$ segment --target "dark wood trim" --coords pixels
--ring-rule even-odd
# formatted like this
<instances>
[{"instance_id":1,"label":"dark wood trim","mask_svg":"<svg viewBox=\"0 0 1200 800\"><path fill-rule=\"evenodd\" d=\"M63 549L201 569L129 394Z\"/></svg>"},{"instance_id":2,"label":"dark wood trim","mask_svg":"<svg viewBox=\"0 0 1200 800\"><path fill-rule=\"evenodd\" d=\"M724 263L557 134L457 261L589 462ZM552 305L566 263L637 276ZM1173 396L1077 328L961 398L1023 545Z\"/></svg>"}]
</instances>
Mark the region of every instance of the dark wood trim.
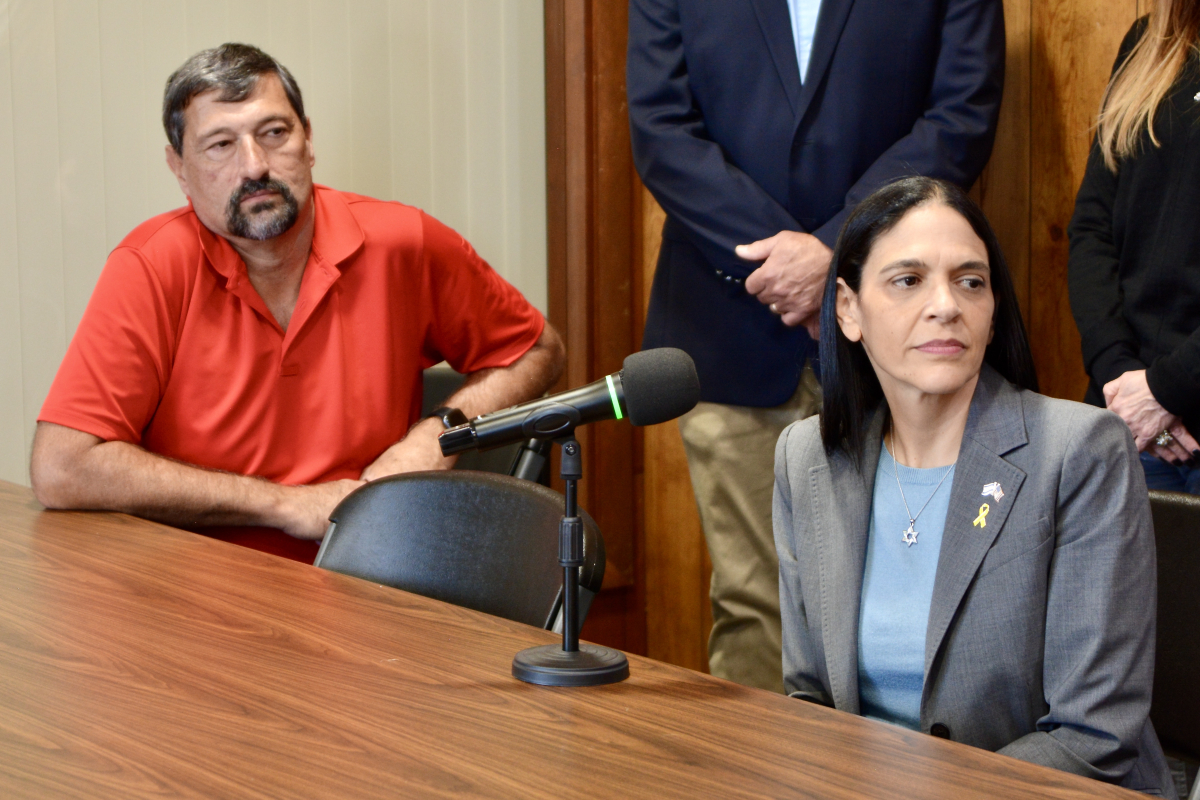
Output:
<instances>
[{"instance_id":1,"label":"dark wood trim","mask_svg":"<svg viewBox=\"0 0 1200 800\"><path fill-rule=\"evenodd\" d=\"M546 94L549 309L551 323L562 333L567 345L567 369L559 388L583 385L620 369L623 359L640 344L640 321L634 313L635 271L641 267L634 253L635 184L624 103L624 72L627 6L610 0L545 0ZM595 518L606 538L609 566L605 590L593 605L584 636L637 653L645 652L645 618L640 559L641 529L638 496L637 434L626 422L610 422L585 427L576 434L584 451L584 479L580 485L580 502Z\"/></svg>"}]
</instances>

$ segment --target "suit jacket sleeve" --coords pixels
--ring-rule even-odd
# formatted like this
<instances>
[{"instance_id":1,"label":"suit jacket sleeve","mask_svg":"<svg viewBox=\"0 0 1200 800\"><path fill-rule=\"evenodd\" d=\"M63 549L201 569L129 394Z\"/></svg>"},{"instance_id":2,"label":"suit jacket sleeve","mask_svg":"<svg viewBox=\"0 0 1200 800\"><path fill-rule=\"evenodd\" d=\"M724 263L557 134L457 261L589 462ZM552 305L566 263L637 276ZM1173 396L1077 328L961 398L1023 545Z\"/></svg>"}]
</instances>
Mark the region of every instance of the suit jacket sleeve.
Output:
<instances>
[{"instance_id":1,"label":"suit jacket sleeve","mask_svg":"<svg viewBox=\"0 0 1200 800\"><path fill-rule=\"evenodd\" d=\"M727 160L720 146L709 138L701 113L692 99L676 0L630 0L627 64L627 88L634 160L640 177L670 217L686 226L692 241L715 268L744 277L760 265L738 259L733 247L772 236L783 230L804 230L788 211L745 173Z\"/></svg>"},{"instance_id":2,"label":"suit jacket sleeve","mask_svg":"<svg viewBox=\"0 0 1200 800\"><path fill-rule=\"evenodd\" d=\"M1001 0L949 0L946 4L941 43L924 113L915 123L910 133L895 143L873 163L847 193L842 210L812 233L832 248L844 222L858 203L882 186L900 178L915 175L933 176L968 188L976 179L991 155L1004 80L1005 39L1003 11ZM869 96L860 102L870 102Z\"/></svg>"},{"instance_id":3,"label":"suit jacket sleeve","mask_svg":"<svg viewBox=\"0 0 1200 800\"><path fill-rule=\"evenodd\" d=\"M1081 335L1083 360L1086 372L1099 387L1127 372L1147 368L1140 360L1137 336L1122 314L1123 298L1119 282L1119 254L1113 223L1113 207L1119 177L1106 167L1099 146L1093 142L1082 184L1077 195L1074 213L1069 228L1070 253L1068 265L1069 296L1073 315ZM1144 28L1144 21L1138 21L1126 36L1113 68L1114 73L1127 56Z\"/></svg>"},{"instance_id":4,"label":"suit jacket sleeve","mask_svg":"<svg viewBox=\"0 0 1200 800\"><path fill-rule=\"evenodd\" d=\"M1071 434L1059 479L1055 550L1049 570L1042 685L1049 710L1037 721L1037 729L1002 748L1001 753L1101 780L1116 781L1126 776L1138 758L1140 739L1150 705L1155 641L1156 557L1147 491L1132 438L1120 419L1109 413L1089 413Z\"/></svg>"},{"instance_id":5,"label":"suit jacket sleeve","mask_svg":"<svg viewBox=\"0 0 1200 800\"><path fill-rule=\"evenodd\" d=\"M796 521L792 508L794 494L789 476L788 453L790 439L795 450L802 451L804 444L797 445L798 433L796 423L784 431L777 443L775 457L775 482L773 504L773 527L780 568L779 580L783 647L783 674L785 691L791 696L832 707L834 702L822 684L817 668L817 660L808 631L807 613L801 589L800 571L794 541L799 532L794 527ZM801 520L807 520L806 515L801 515Z\"/></svg>"}]
</instances>

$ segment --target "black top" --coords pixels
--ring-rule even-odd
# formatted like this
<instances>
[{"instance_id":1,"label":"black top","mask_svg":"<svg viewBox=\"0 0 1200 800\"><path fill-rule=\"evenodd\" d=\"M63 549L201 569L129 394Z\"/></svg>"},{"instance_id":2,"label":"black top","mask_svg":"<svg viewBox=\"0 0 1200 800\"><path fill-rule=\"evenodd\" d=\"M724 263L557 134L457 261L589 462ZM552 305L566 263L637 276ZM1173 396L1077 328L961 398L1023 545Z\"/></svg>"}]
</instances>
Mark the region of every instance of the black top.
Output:
<instances>
[{"instance_id":1,"label":"black top","mask_svg":"<svg viewBox=\"0 0 1200 800\"><path fill-rule=\"evenodd\" d=\"M1149 388L1163 408L1181 417L1189 431L1200 436L1200 58L1193 51L1171 91L1158 108L1153 124L1160 145L1156 148L1144 132L1135 155L1119 162L1116 175L1107 169L1098 146L1093 145L1070 225L1069 291L1072 310L1082 338L1083 363L1092 381L1085 400L1103 406L1102 385L1128 371L1146 369ZM1121 64L1145 29L1147 17L1137 20L1123 41L1116 64Z\"/></svg>"}]
</instances>

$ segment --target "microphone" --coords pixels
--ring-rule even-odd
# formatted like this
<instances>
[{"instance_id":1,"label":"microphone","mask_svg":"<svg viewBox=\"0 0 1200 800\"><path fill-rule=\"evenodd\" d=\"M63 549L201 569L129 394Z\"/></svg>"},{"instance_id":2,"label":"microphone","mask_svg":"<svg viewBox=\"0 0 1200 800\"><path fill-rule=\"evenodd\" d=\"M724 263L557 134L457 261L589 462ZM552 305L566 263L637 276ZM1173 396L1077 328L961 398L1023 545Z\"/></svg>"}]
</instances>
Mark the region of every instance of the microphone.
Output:
<instances>
[{"instance_id":1,"label":"microphone","mask_svg":"<svg viewBox=\"0 0 1200 800\"><path fill-rule=\"evenodd\" d=\"M440 450L446 456L472 449L487 450L528 439L556 439L568 435L578 426L601 420L627 418L635 426L653 425L673 419L692 409L698 403L700 387L693 360L684 351L674 348L657 348L632 354L625 359L622 370L585 386L480 416L466 423L444 431L439 437Z\"/></svg>"}]
</instances>

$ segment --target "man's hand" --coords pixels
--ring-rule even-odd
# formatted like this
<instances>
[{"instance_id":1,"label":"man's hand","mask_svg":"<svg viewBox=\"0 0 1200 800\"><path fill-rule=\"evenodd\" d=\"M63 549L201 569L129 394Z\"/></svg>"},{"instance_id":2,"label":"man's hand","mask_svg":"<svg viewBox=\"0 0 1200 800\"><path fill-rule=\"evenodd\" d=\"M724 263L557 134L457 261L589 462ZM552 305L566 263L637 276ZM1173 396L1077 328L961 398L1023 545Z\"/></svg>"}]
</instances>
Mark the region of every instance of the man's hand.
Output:
<instances>
[{"instance_id":1,"label":"man's hand","mask_svg":"<svg viewBox=\"0 0 1200 800\"><path fill-rule=\"evenodd\" d=\"M345 479L312 485L279 487L284 495L280 505L280 518L277 524L279 528L298 539L321 540L329 527L329 516L345 496L365 482Z\"/></svg>"},{"instance_id":2,"label":"man's hand","mask_svg":"<svg viewBox=\"0 0 1200 800\"><path fill-rule=\"evenodd\" d=\"M1200 445L1183 426L1179 418L1162 407L1154 397L1149 388L1144 370L1128 371L1105 385L1103 391L1107 407L1122 418L1133 433L1138 450L1147 452L1170 463L1188 462L1195 458ZM1154 444L1154 439L1165 430L1175 439L1164 446Z\"/></svg>"},{"instance_id":3,"label":"man's hand","mask_svg":"<svg viewBox=\"0 0 1200 800\"><path fill-rule=\"evenodd\" d=\"M403 439L386 450L373 462L364 469L361 476L362 480L369 481L390 475L416 471L450 469L456 461L456 457L442 457L437 438L444 428L442 422L435 418L428 418L415 425Z\"/></svg>"},{"instance_id":4,"label":"man's hand","mask_svg":"<svg viewBox=\"0 0 1200 800\"><path fill-rule=\"evenodd\" d=\"M774 236L748 244L737 246L735 252L741 258L752 261L763 261L762 265L747 277L745 284L747 291L781 317L781 321L788 326L804 325L814 340L819 336L819 315L824 285L833 252L812 234L789 231L782 231Z\"/></svg>"}]
</instances>

